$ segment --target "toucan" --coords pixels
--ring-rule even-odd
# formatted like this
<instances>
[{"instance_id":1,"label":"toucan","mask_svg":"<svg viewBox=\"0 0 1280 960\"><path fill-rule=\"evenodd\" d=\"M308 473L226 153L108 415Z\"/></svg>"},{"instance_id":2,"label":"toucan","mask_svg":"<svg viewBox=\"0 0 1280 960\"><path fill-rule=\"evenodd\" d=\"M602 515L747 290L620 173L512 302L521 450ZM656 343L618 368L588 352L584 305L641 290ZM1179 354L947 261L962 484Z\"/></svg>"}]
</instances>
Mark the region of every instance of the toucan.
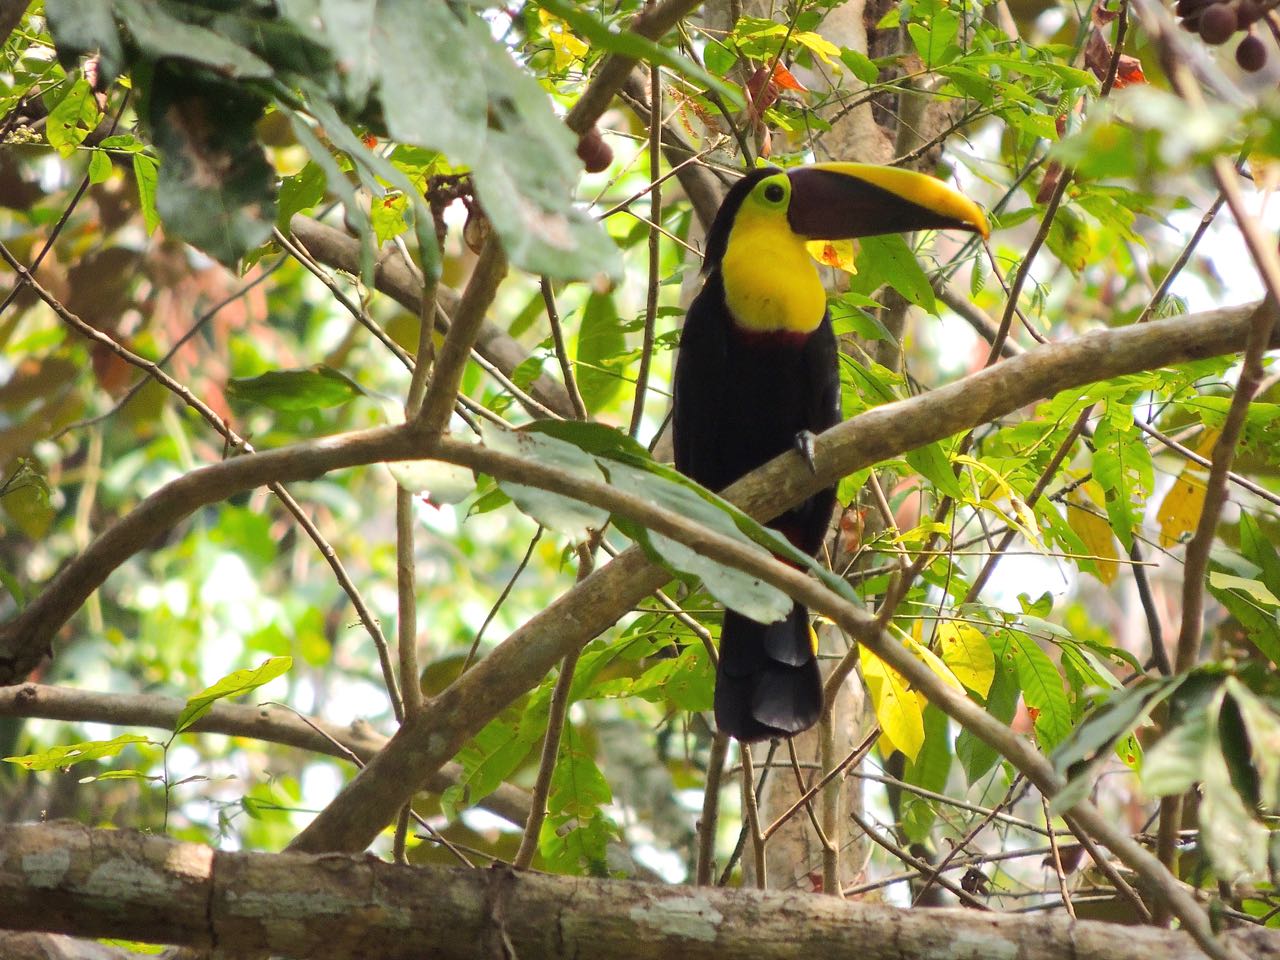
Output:
<instances>
[{"instance_id":1,"label":"toucan","mask_svg":"<svg viewBox=\"0 0 1280 960\"><path fill-rule=\"evenodd\" d=\"M897 168L831 161L783 170L765 166L743 176L728 192L709 230L704 251L703 284L687 312L674 375L673 438L676 468L709 489L719 490L786 450L795 449L813 466L813 436L841 421L837 349L821 275L805 243L928 229L961 229L987 235L987 222L979 206L935 178ZM717 729L744 742L791 736L814 725L822 711L822 682L816 658L816 640L806 608L796 603L784 619L766 625L726 609L721 632L714 704ZM802 551L817 556L830 524L836 489L822 490L769 523Z\"/></svg>"}]
</instances>

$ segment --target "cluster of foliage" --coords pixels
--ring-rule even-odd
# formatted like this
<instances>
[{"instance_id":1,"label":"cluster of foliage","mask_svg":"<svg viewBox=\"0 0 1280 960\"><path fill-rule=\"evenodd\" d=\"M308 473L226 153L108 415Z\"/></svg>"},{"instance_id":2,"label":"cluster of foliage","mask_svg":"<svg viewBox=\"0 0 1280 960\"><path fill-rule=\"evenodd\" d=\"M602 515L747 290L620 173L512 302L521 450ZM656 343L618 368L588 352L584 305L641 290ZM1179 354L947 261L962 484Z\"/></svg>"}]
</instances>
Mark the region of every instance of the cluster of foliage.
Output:
<instances>
[{"instance_id":1,"label":"cluster of foliage","mask_svg":"<svg viewBox=\"0 0 1280 960\"><path fill-rule=\"evenodd\" d=\"M876 14L869 51L842 46L824 35L827 0L796 1L780 16L686 23L660 43L626 30L642 5L626 0L603 14L563 0L539 0L511 10L461 3L226 0L35 4L0 50L0 237L93 340L17 282L0 311L0 574L5 619L18 615L60 566L170 478L240 451L178 396L125 362L127 352L155 362L259 450L399 421L419 340L420 310L383 292L390 263L441 294L463 286L477 250L498 242L511 265L485 335L505 348L468 365L453 426L490 447L634 494L748 544L787 554L785 542L657 461L682 292L696 282L698 223L690 193L653 187L679 163L719 176L763 159L785 165L811 160L847 116L872 104L886 127L917 98L943 118L903 152L936 159L992 212L993 245L888 236L819 252L841 277L830 310L847 349L840 371L847 418L981 368L989 350L945 304L958 297L1014 326L1014 346L1186 312L1187 297L1241 303L1239 266L1198 251L1200 215L1221 208L1202 171L1208 157L1248 155L1258 180L1280 150L1275 100L1239 92L1193 107L1167 89L1154 49L1129 41L1141 64L1113 46L1126 21L1101 7L1046 36L1037 20L1012 39L988 5L905 0ZM552 769L535 865L557 872L682 878L694 872L697 815L709 777L713 670L705 639L718 628L718 601L766 619L788 608L786 596L619 516L529 486L421 466L353 470L290 485L313 534L267 490L236 495L163 532L116 572L62 633L40 681L88 690L169 695L186 704L168 736L102 733L113 713L80 728L0 718L4 816L58 815L167 829L176 836L278 850L350 773L337 761L259 742L189 734L215 701L252 692L342 724L359 719L390 733L400 709L364 620L325 560L330 548L380 624L396 624L396 480L420 494L414 514L422 691L433 697L574 582L575 543L616 551L631 539L671 569L676 584L585 646L568 686L569 714ZM1172 673L1163 632L1177 633L1181 557L1206 500L1204 467L1230 411L1239 361L1228 355L1070 388L1024 412L875 465L892 517L878 523L865 469L840 482L841 520L827 564L788 554L859 606L893 593L899 557L923 558L890 626L933 671L1053 756L1070 783L1054 814L1085 794L1140 822L1156 797L1196 793L1201 857L1183 857L1182 877L1221 896L1230 914L1278 923L1271 825L1279 795L1280 573L1275 386L1251 403L1207 577L1216 624L1195 671ZM951 723L888 665L864 651L860 670L881 735L871 762L894 774L885 820L900 843L933 853L982 822L986 807L1023 807L991 829L995 851L1025 842L1049 816L993 747ZM459 848L510 861L522 837L480 813L501 788L533 784L560 673L529 681L457 755L454 785L414 805L453 846L424 838L409 850L417 862L451 862ZM563 122L606 57L645 59L662 69L665 110L617 109L584 131ZM1037 867L984 866L982 893L1056 903ZM327 218L354 238L343 263L296 241L297 225ZM602 133L616 160L584 176L579 151ZM1124 915L1123 900L1090 874L1099 915ZM904 336L885 319L905 303L920 321ZM739 822L722 818L721 863L739 839Z\"/></svg>"}]
</instances>

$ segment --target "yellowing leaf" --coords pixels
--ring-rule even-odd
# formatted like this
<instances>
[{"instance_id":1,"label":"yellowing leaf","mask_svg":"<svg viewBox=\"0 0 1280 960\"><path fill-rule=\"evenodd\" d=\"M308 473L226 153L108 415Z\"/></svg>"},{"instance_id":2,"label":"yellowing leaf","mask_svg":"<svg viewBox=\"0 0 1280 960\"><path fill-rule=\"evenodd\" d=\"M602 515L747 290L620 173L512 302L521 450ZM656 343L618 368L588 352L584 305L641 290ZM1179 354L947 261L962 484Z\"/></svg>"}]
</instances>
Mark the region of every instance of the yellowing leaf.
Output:
<instances>
[{"instance_id":1,"label":"yellowing leaf","mask_svg":"<svg viewBox=\"0 0 1280 960\"><path fill-rule=\"evenodd\" d=\"M841 270L851 274L857 274L855 263L858 251L858 246L855 240L836 240L832 241L816 240L806 242L806 247L810 254L821 264Z\"/></svg>"},{"instance_id":2,"label":"yellowing leaf","mask_svg":"<svg viewBox=\"0 0 1280 960\"><path fill-rule=\"evenodd\" d=\"M1159 544L1163 547L1173 547L1195 531L1198 524L1206 496L1207 471L1197 464L1188 462L1162 501L1156 515L1160 528Z\"/></svg>"},{"instance_id":3,"label":"yellowing leaf","mask_svg":"<svg viewBox=\"0 0 1280 960\"><path fill-rule=\"evenodd\" d=\"M939 625L937 635L943 661L964 686L985 698L989 692L995 676L995 657L990 645L980 631L972 625L953 621L946 621Z\"/></svg>"},{"instance_id":4,"label":"yellowing leaf","mask_svg":"<svg viewBox=\"0 0 1280 960\"><path fill-rule=\"evenodd\" d=\"M904 639L904 645L916 658L920 660L933 672L949 686L957 692L963 694L964 686L948 666L935 654L930 649L914 639L909 637Z\"/></svg>"},{"instance_id":5,"label":"yellowing leaf","mask_svg":"<svg viewBox=\"0 0 1280 960\"><path fill-rule=\"evenodd\" d=\"M860 652L861 672L875 713L882 730L882 739L914 762L924 742L923 704L917 694L909 688L903 677L864 647Z\"/></svg>"},{"instance_id":6,"label":"yellowing leaf","mask_svg":"<svg viewBox=\"0 0 1280 960\"><path fill-rule=\"evenodd\" d=\"M793 39L810 50L826 64L830 66L836 65L832 58L838 59L840 55L839 47L817 33L805 31L795 33Z\"/></svg>"},{"instance_id":7,"label":"yellowing leaf","mask_svg":"<svg viewBox=\"0 0 1280 960\"><path fill-rule=\"evenodd\" d=\"M554 16L543 9L539 9L539 18L546 32L547 37L553 48L555 69L561 70L584 58L589 49L588 44L571 32L566 22Z\"/></svg>"},{"instance_id":8,"label":"yellowing leaf","mask_svg":"<svg viewBox=\"0 0 1280 960\"><path fill-rule=\"evenodd\" d=\"M1108 521L1101 515L1104 509L1094 489L1099 485L1092 481L1071 493L1067 515L1069 526L1079 536L1087 551L1094 558L1097 577L1105 584L1111 584L1117 578L1119 556L1113 531Z\"/></svg>"}]
</instances>

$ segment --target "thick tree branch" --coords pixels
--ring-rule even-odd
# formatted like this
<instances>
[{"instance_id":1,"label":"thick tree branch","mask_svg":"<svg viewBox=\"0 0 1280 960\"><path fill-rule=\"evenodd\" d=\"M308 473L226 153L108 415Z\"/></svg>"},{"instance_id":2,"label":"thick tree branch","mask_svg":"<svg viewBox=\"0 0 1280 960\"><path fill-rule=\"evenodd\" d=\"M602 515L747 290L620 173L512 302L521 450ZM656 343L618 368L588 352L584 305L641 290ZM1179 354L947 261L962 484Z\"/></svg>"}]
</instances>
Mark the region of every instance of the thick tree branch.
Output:
<instances>
[{"instance_id":1,"label":"thick tree branch","mask_svg":"<svg viewBox=\"0 0 1280 960\"><path fill-rule=\"evenodd\" d=\"M538 960L582 955L627 960L654 960L676 956L693 960L767 960L805 953L835 959L880 960L905 956L928 960L962 957L1018 957L1022 960L1129 960L1143 955L1192 960L1200 955L1189 935L1152 928L1126 927L1119 937L1115 925L1054 915L981 914L963 909L909 910L797 893L684 887L501 871L404 867L368 858L225 852L130 831L92 830L75 824L55 823L0 828L0 927L181 944L236 954L266 948L277 954L328 960L373 956L399 960L429 955L440 960L471 960L494 942L493 955ZM1280 933L1253 927L1228 934L1232 945L1255 960L1280 960Z\"/></svg>"},{"instance_id":2,"label":"thick tree branch","mask_svg":"<svg viewBox=\"0 0 1280 960\"><path fill-rule=\"evenodd\" d=\"M356 758L365 763L384 747L388 739L362 720L345 727L269 705L251 706L217 701L209 712L187 729L194 733L208 733L247 738L289 746L342 759ZM30 683L0 689L0 716L22 717L172 730L185 705L184 700L152 694L115 694ZM529 794L518 788L505 783L479 805L517 825L526 821L529 809ZM423 783L423 790L439 794L462 781L462 766L449 762Z\"/></svg>"}]
</instances>

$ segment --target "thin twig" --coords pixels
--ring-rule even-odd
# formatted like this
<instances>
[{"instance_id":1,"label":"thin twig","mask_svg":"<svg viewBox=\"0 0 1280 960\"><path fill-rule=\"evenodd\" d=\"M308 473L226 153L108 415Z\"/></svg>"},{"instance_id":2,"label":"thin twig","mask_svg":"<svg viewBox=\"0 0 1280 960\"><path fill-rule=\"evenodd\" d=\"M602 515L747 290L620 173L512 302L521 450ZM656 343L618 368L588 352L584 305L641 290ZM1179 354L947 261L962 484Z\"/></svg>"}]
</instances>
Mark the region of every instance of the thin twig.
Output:
<instances>
[{"instance_id":1,"label":"thin twig","mask_svg":"<svg viewBox=\"0 0 1280 960\"><path fill-rule=\"evenodd\" d=\"M628 434L635 438L643 420L645 400L654 349L660 279L660 248L662 209L661 164L661 111L662 95L661 72L657 64L650 64L651 79L650 94L651 116L649 147L650 210L651 223L648 238L648 276L642 349Z\"/></svg>"},{"instance_id":2,"label":"thin twig","mask_svg":"<svg viewBox=\"0 0 1280 960\"><path fill-rule=\"evenodd\" d=\"M767 885L765 850L765 837L761 834L759 814L750 743L740 743L742 771L742 788L744 816L744 826L753 850L756 889L765 889Z\"/></svg>"},{"instance_id":3,"label":"thin twig","mask_svg":"<svg viewBox=\"0 0 1280 960\"><path fill-rule=\"evenodd\" d=\"M1052 828L1052 820L1050 815L1048 799L1041 797L1051 854L1051 859L1055 872L1063 905L1068 915L1072 920L1076 920L1076 914L1067 883L1067 878L1062 863L1061 855L1055 832Z\"/></svg>"},{"instance_id":4,"label":"thin twig","mask_svg":"<svg viewBox=\"0 0 1280 960\"><path fill-rule=\"evenodd\" d=\"M722 733L717 733L712 740L708 761L701 816L697 824L698 842L695 881L698 886L710 885L714 877L715 842L718 823L720 789L730 737Z\"/></svg>"},{"instance_id":5,"label":"thin twig","mask_svg":"<svg viewBox=\"0 0 1280 960\"><path fill-rule=\"evenodd\" d=\"M574 374L566 345L560 318L549 279L543 275L540 281L540 288L552 334L555 354L560 365L565 386L578 420L588 420L588 413Z\"/></svg>"}]
</instances>

